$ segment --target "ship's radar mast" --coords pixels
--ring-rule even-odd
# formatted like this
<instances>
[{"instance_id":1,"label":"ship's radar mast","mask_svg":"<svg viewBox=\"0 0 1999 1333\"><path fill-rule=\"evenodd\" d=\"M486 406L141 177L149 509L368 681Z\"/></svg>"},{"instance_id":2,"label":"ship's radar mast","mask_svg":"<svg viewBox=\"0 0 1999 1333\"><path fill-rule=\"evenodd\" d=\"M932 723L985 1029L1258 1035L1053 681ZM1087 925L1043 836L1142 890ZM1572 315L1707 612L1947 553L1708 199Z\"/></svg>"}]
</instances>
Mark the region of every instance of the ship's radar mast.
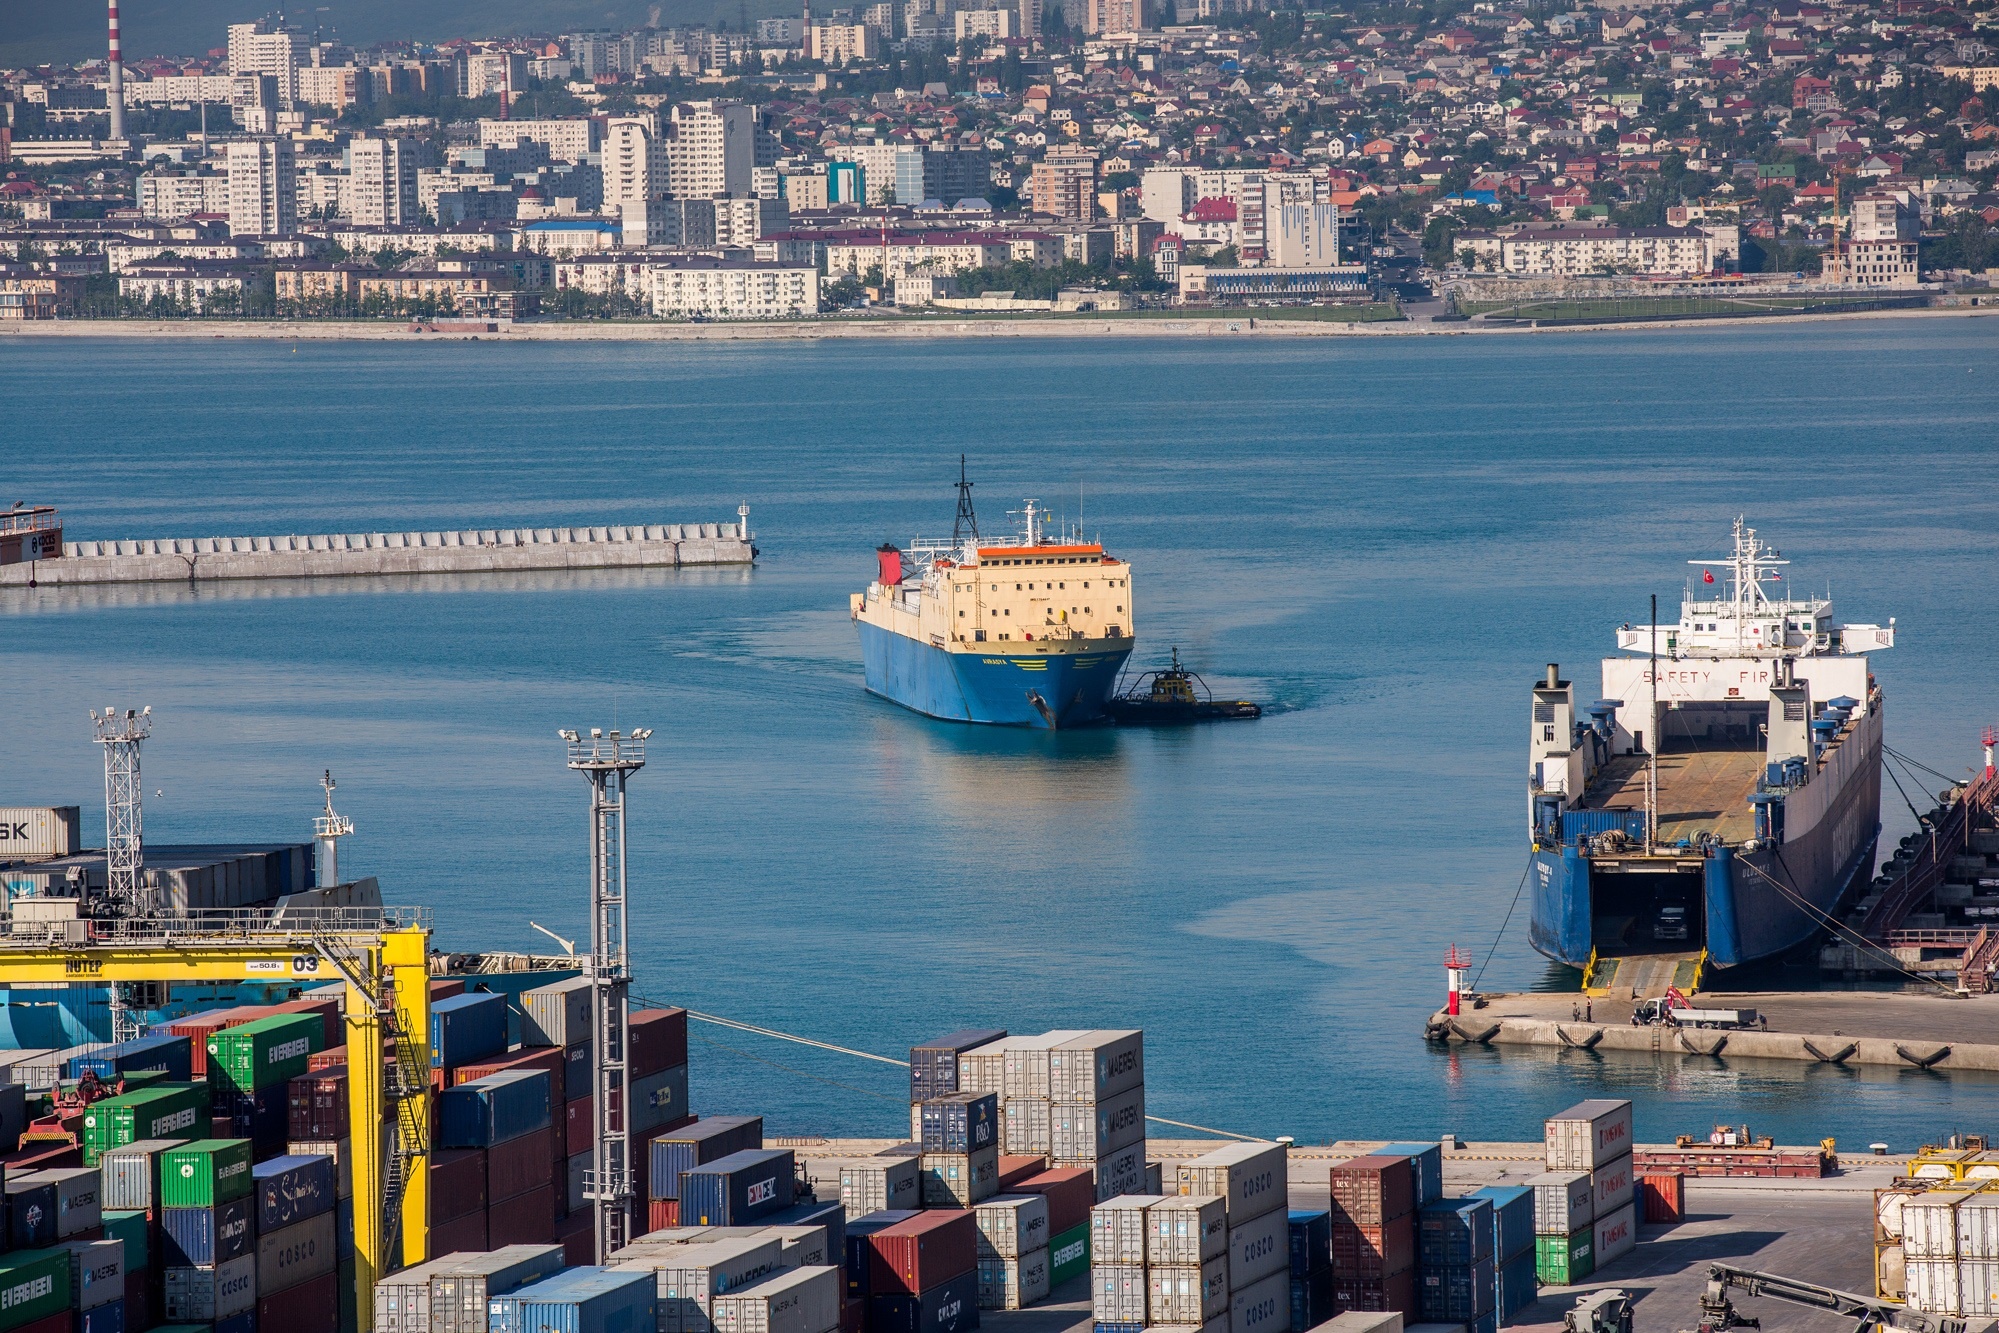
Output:
<instances>
[{"instance_id":1,"label":"ship's radar mast","mask_svg":"<svg viewBox=\"0 0 1999 1333\"><path fill-rule=\"evenodd\" d=\"M962 548L967 533L975 545L979 540L978 525L971 494L973 485L967 478L965 456L961 453L961 477L957 484L958 498L952 543L954 547Z\"/></svg>"}]
</instances>

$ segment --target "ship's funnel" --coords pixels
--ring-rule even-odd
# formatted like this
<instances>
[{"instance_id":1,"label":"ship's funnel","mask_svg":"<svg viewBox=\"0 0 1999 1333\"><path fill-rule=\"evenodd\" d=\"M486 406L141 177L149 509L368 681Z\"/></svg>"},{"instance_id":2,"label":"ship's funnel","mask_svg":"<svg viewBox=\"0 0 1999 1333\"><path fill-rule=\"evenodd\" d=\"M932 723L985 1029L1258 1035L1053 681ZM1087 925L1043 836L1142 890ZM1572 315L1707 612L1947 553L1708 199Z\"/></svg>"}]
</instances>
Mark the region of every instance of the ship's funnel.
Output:
<instances>
[{"instance_id":1,"label":"ship's funnel","mask_svg":"<svg viewBox=\"0 0 1999 1333\"><path fill-rule=\"evenodd\" d=\"M877 549L880 583L886 587L899 586L902 581L902 553L893 545L885 543Z\"/></svg>"},{"instance_id":2,"label":"ship's funnel","mask_svg":"<svg viewBox=\"0 0 1999 1333\"><path fill-rule=\"evenodd\" d=\"M1552 689L1559 688L1559 664L1551 663L1546 666L1545 688Z\"/></svg>"}]
</instances>

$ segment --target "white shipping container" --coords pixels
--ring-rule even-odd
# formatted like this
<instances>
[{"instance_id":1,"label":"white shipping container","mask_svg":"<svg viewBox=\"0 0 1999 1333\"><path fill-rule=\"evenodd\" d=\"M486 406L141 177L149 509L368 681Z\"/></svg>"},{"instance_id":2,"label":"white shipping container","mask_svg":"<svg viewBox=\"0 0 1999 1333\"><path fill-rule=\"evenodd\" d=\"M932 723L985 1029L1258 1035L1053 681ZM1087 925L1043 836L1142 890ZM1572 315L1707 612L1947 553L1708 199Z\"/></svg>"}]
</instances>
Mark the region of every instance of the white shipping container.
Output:
<instances>
[{"instance_id":1,"label":"white shipping container","mask_svg":"<svg viewBox=\"0 0 1999 1333\"><path fill-rule=\"evenodd\" d=\"M713 1297L711 1318L716 1333L828 1333L839 1326L844 1290L842 1270L820 1264L770 1275L745 1286Z\"/></svg>"},{"instance_id":2,"label":"white shipping container","mask_svg":"<svg viewBox=\"0 0 1999 1333\"><path fill-rule=\"evenodd\" d=\"M1148 1320L1151 1325L1198 1325L1228 1313L1230 1302L1227 1260L1218 1256L1201 1265L1177 1265L1148 1268Z\"/></svg>"},{"instance_id":3,"label":"white shipping container","mask_svg":"<svg viewBox=\"0 0 1999 1333\"><path fill-rule=\"evenodd\" d=\"M1999 1194L1979 1193L1966 1198L1955 1211L1957 1232L1957 1256L1960 1260L1977 1261L1999 1260Z\"/></svg>"},{"instance_id":4,"label":"white shipping container","mask_svg":"<svg viewBox=\"0 0 1999 1333\"><path fill-rule=\"evenodd\" d=\"M1959 1261L1958 1268L1958 1284L1961 1313L1967 1316L1993 1317L1999 1315L1999 1262L1985 1259Z\"/></svg>"},{"instance_id":5,"label":"white shipping container","mask_svg":"<svg viewBox=\"0 0 1999 1333\"><path fill-rule=\"evenodd\" d=\"M63 807L0 807L0 862L39 860L75 855L79 849L80 806Z\"/></svg>"},{"instance_id":6,"label":"white shipping container","mask_svg":"<svg viewBox=\"0 0 1999 1333\"><path fill-rule=\"evenodd\" d=\"M1968 1198L1973 1197L1968 1191L1934 1190L1906 1199L1901 1210L1903 1244L1910 1260L1956 1260L1958 1253L1957 1207Z\"/></svg>"},{"instance_id":7,"label":"white shipping container","mask_svg":"<svg viewBox=\"0 0 1999 1333\"><path fill-rule=\"evenodd\" d=\"M1093 1319L1097 1323L1142 1324L1146 1322L1148 1294L1145 1267L1141 1264L1098 1263L1093 1250L1093 1265L1091 1271Z\"/></svg>"},{"instance_id":8,"label":"white shipping container","mask_svg":"<svg viewBox=\"0 0 1999 1333\"><path fill-rule=\"evenodd\" d=\"M1907 1303L1911 1308L1928 1313L1955 1315L1963 1313L1959 1284L1959 1266L1954 1259L1922 1259L1911 1257L1906 1260Z\"/></svg>"},{"instance_id":9,"label":"white shipping container","mask_svg":"<svg viewBox=\"0 0 1999 1333\"><path fill-rule=\"evenodd\" d=\"M1635 1203L1628 1203L1613 1212L1597 1218L1594 1223L1594 1265L1597 1272L1636 1247L1638 1226Z\"/></svg>"},{"instance_id":10,"label":"white shipping container","mask_svg":"<svg viewBox=\"0 0 1999 1333\"><path fill-rule=\"evenodd\" d=\"M1039 1098L1016 1098L1001 1102L1000 1131L1002 1151L1009 1155L1048 1155L1052 1153L1052 1103Z\"/></svg>"},{"instance_id":11,"label":"white shipping container","mask_svg":"<svg viewBox=\"0 0 1999 1333\"><path fill-rule=\"evenodd\" d=\"M1090 1215L1092 1263L1144 1265L1147 1253L1147 1212L1163 1196L1141 1195L1125 1195L1110 1199L1093 1207Z\"/></svg>"},{"instance_id":12,"label":"white shipping container","mask_svg":"<svg viewBox=\"0 0 1999 1333\"><path fill-rule=\"evenodd\" d=\"M978 1303L979 1309L1012 1310L1026 1308L1047 1298L1050 1290L1051 1270L1049 1251L1043 1248L1016 1257L982 1256L977 1261Z\"/></svg>"},{"instance_id":13,"label":"white shipping container","mask_svg":"<svg viewBox=\"0 0 1999 1333\"><path fill-rule=\"evenodd\" d=\"M1228 1249L1226 1201L1219 1195L1176 1195L1167 1197L1147 1212L1147 1263L1153 1265L1198 1265L1226 1254Z\"/></svg>"},{"instance_id":14,"label":"white shipping container","mask_svg":"<svg viewBox=\"0 0 1999 1333\"><path fill-rule=\"evenodd\" d=\"M1632 1154L1627 1154L1590 1172L1592 1192L1592 1217L1598 1217L1607 1215L1635 1200L1635 1178Z\"/></svg>"},{"instance_id":15,"label":"white shipping container","mask_svg":"<svg viewBox=\"0 0 1999 1333\"><path fill-rule=\"evenodd\" d=\"M1319 1333L1404 1333L1404 1316L1399 1312L1373 1312L1347 1311L1318 1326Z\"/></svg>"},{"instance_id":16,"label":"white shipping container","mask_svg":"<svg viewBox=\"0 0 1999 1333\"><path fill-rule=\"evenodd\" d=\"M919 1158L912 1157L828 1157L800 1159L803 1172L821 1200L837 1194L850 1221L876 1211L914 1209L920 1206Z\"/></svg>"},{"instance_id":17,"label":"white shipping container","mask_svg":"<svg viewBox=\"0 0 1999 1333\"><path fill-rule=\"evenodd\" d=\"M925 1207L969 1207L998 1193L998 1166L999 1148L995 1144L969 1154L925 1153L919 1159L919 1177L922 1202Z\"/></svg>"},{"instance_id":18,"label":"white shipping container","mask_svg":"<svg viewBox=\"0 0 1999 1333\"><path fill-rule=\"evenodd\" d=\"M1143 1085L1143 1033L1137 1030L1102 1030L1091 1032L1055 1047L1050 1053L1050 1100L1058 1102L1099 1102Z\"/></svg>"},{"instance_id":19,"label":"white shipping container","mask_svg":"<svg viewBox=\"0 0 1999 1333\"><path fill-rule=\"evenodd\" d=\"M586 978L579 977L521 992L522 1026L522 1045L532 1047L565 1047L590 1042L593 1036L592 983Z\"/></svg>"},{"instance_id":20,"label":"white shipping container","mask_svg":"<svg viewBox=\"0 0 1999 1333\"><path fill-rule=\"evenodd\" d=\"M781 1268L781 1242L775 1237L749 1237L676 1246L665 1254L648 1255L625 1262L621 1253L615 1266L651 1269L656 1275L657 1333L714 1333L710 1315L712 1296L736 1289Z\"/></svg>"},{"instance_id":21,"label":"white shipping container","mask_svg":"<svg viewBox=\"0 0 1999 1333\"><path fill-rule=\"evenodd\" d=\"M1568 1235L1589 1225L1594 1216L1592 1176L1590 1172L1546 1172L1530 1178L1525 1184L1534 1190L1536 1235Z\"/></svg>"},{"instance_id":22,"label":"white shipping container","mask_svg":"<svg viewBox=\"0 0 1999 1333\"><path fill-rule=\"evenodd\" d=\"M799 1226L775 1226L761 1229L763 1234L777 1238L780 1243L780 1265L784 1270L829 1266L833 1261L829 1254L827 1230L824 1225L803 1225Z\"/></svg>"},{"instance_id":23,"label":"white shipping container","mask_svg":"<svg viewBox=\"0 0 1999 1333\"><path fill-rule=\"evenodd\" d=\"M1037 1038L1023 1035L1003 1038L962 1053L958 1056L958 1091L974 1093L996 1093L1001 1095L1002 1102L1006 1101L1005 1086L1006 1055L1015 1044L1033 1041Z\"/></svg>"},{"instance_id":24,"label":"white shipping container","mask_svg":"<svg viewBox=\"0 0 1999 1333\"><path fill-rule=\"evenodd\" d=\"M1094 1163L1055 1161L1054 1166L1091 1166L1094 1172L1096 1201L1101 1202L1118 1195L1144 1193L1147 1175L1144 1143L1140 1142L1118 1150Z\"/></svg>"},{"instance_id":25,"label":"white shipping container","mask_svg":"<svg viewBox=\"0 0 1999 1333\"><path fill-rule=\"evenodd\" d=\"M1246 1288L1231 1292L1229 1317L1231 1333L1287 1333L1290 1327L1290 1276L1285 1270Z\"/></svg>"},{"instance_id":26,"label":"white shipping container","mask_svg":"<svg viewBox=\"0 0 1999 1333\"><path fill-rule=\"evenodd\" d=\"M1051 1106L1051 1158L1064 1161L1094 1160L1145 1138L1144 1089L1140 1087L1103 1101L1090 1103L1055 1102Z\"/></svg>"},{"instance_id":27,"label":"white shipping container","mask_svg":"<svg viewBox=\"0 0 1999 1333\"><path fill-rule=\"evenodd\" d=\"M1234 1225L1271 1211L1287 1208L1287 1160L1284 1148L1272 1143L1246 1142L1229 1145L1177 1166L1175 1192L1184 1195L1219 1195L1225 1198L1230 1222Z\"/></svg>"},{"instance_id":28,"label":"white shipping container","mask_svg":"<svg viewBox=\"0 0 1999 1333\"><path fill-rule=\"evenodd\" d=\"M1547 1168L1551 1171L1593 1170L1631 1152L1634 1144L1631 1104L1628 1100L1597 1099L1585 1101L1546 1121L1544 1127L1544 1142Z\"/></svg>"},{"instance_id":29,"label":"white shipping container","mask_svg":"<svg viewBox=\"0 0 1999 1333\"><path fill-rule=\"evenodd\" d=\"M213 1322L253 1309L256 1303L256 1255L245 1255L224 1264L205 1268L167 1268L164 1274L164 1309L167 1320L177 1322Z\"/></svg>"},{"instance_id":30,"label":"white shipping container","mask_svg":"<svg viewBox=\"0 0 1999 1333\"><path fill-rule=\"evenodd\" d=\"M374 1333L428 1333L431 1327L432 1279L450 1268L449 1260L440 1258L393 1273L378 1276L373 1287Z\"/></svg>"},{"instance_id":31,"label":"white shipping container","mask_svg":"<svg viewBox=\"0 0 1999 1333\"><path fill-rule=\"evenodd\" d=\"M1009 1039L1003 1055L1004 1071L1001 1092L1003 1098L1028 1097L1051 1100L1049 1055L1052 1049L1076 1038L1088 1035L1087 1030L1058 1030L1037 1036Z\"/></svg>"},{"instance_id":32,"label":"white shipping container","mask_svg":"<svg viewBox=\"0 0 1999 1333\"><path fill-rule=\"evenodd\" d=\"M1230 1290L1239 1291L1261 1280L1272 1273L1289 1271L1289 1217L1287 1209L1277 1209L1228 1228L1227 1251Z\"/></svg>"},{"instance_id":33,"label":"white shipping container","mask_svg":"<svg viewBox=\"0 0 1999 1333\"><path fill-rule=\"evenodd\" d=\"M974 1210L978 1251L981 1256L1012 1259L1047 1248L1052 1238L1049 1232L1049 1217L1046 1197L1039 1194L998 1195L977 1205Z\"/></svg>"}]
</instances>

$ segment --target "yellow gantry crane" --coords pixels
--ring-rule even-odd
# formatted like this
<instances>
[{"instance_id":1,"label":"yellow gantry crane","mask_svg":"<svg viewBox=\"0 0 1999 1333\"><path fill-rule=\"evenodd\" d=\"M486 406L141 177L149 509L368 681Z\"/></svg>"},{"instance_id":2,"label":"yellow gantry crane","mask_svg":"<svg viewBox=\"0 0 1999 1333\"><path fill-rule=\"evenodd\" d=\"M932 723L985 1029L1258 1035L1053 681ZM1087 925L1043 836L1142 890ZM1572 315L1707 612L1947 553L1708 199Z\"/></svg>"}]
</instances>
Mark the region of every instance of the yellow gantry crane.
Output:
<instances>
[{"instance_id":1,"label":"yellow gantry crane","mask_svg":"<svg viewBox=\"0 0 1999 1333\"><path fill-rule=\"evenodd\" d=\"M197 911L185 915L16 923L12 934L0 935L0 986L103 985L114 987L150 983L240 982L310 985L344 982L351 1157L356 1309L360 1333L372 1330L373 1288L379 1277L428 1259L429 1079L428 913L410 908L315 907L302 909Z\"/></svg>"}]
</instances>

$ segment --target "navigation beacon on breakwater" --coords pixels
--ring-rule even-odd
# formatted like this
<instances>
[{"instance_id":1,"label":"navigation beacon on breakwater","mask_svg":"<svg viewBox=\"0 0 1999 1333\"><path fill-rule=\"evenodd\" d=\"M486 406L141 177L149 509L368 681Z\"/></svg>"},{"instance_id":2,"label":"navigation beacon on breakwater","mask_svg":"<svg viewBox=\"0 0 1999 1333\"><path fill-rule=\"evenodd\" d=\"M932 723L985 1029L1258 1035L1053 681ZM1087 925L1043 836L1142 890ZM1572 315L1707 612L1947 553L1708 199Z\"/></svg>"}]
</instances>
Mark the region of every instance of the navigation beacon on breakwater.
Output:
<instances>
[{"instance_id":1,"label":"navigation beacon on breakwater","mask_svg":"<svg viewBox=\"0 0 1999 1333\"><path fill-rule=\"evenodd\" d=\"M1098 721L1135 642L1129 565L1082 537L1079 527L1051 537L1035 500L1025 501L1021 533L989 545L981 539L962 470L957 517L949 543L913 540L907 552L887 543L878 549L879 577L863 592L850 595L850 612L861 639L867 689L919 713L950 720L1055 729Z\"/></svg>"},{"instance_id":2,"label":"navigation beacon on breakwater","mask_svg":"<svg viewBox=\"0 0 1999 1333\"><path fill-rule=\"evenodd\" d=\"M1733 966L1780 953L1815 936L1871 868L1878 826L1884 697L1869 671L1867 652L1894 647L1894 625L1835 625L1829 599L1773 597L1784 561L1737 519L1733 556L1704 565L1700 587L1711 587L1725 565L1723 595L1701 598L1690 581L1678 624L1619 628L1619 656L1602 660L1603 697L1578 712L1573 686L1553 665L1533 689L1529 806L1533 845L1531 943L1551 959L1586 970L1585 987L1634 986L1653 994L1697 984L1704 968Z\"/></svg>"}]
</instances>

